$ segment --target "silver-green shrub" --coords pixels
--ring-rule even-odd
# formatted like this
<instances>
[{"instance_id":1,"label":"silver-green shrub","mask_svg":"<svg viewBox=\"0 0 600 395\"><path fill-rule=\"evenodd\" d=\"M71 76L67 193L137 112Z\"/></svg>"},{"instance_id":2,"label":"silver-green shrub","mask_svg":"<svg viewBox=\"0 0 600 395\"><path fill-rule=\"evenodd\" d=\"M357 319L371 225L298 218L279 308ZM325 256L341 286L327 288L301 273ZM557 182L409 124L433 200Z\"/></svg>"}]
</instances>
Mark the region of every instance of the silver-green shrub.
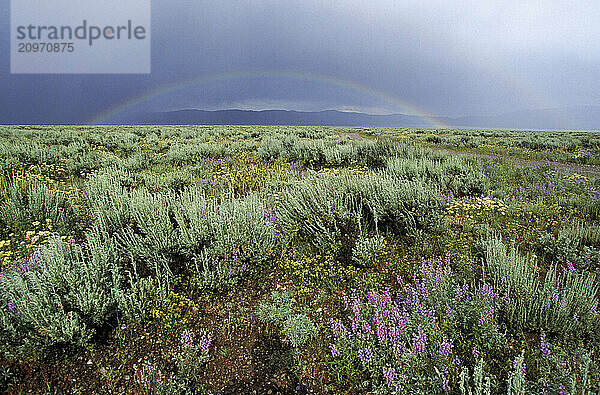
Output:
<instances>
[{"instance_id":1,"label":"silver-green shrub","mask_svg":"<svg viewBox=\"0 0 600 395\"><path fill-rule=\"evenodd\" d=\"M81 345L87 343L96 334L98 329L110 322L117 315L117 303L113 290L112 274L115 251L103 244L95 242L93 237L86 247L57 240L50 241L47 246L33 253L28 261L3 274L0 281L0 302L3 307L0 311L0 326L1 348L4 353L13 354L33 352L43 352L47 347L57 344L70 344Z\"/></svg>"},{"instance_id":2,"label":"silver-green shrub","mask_svg":"<svg viewBox=\"0 0 600 395\"><path fill-rule=\"evenodd\" d=\"M130 172L117 167L113 167L101 172L87 181L84 188L85 195L87 196L87 203L96 221L97 226L105 233L112 235L132 223L131 202L130 192L135 189L137 185L134 175Z\"/></svg>"},{"instance_id":3,"label":"silver-green shrub","mask_svg":"<svg viewBox=\"0 0 600 395\"><path fill-rule=\"evenodd\" d=\"M549 331L578 336L588 335L598 339L600 335L600 319L597 313L599 284L594 274L581 273L573 269L566 269L566 273L553 266L545 274L542 281L534 258L522 255L513 247L507 248L498 237L492 237L486 241L486 272L493 280L495 287L506 292L505 317L514 328Z\"/></svg>"},{"instance_id":4,"label":"silver-green shrub","mask_svg":"<svg viewBox=\"0 0 600 395\"><path fill-rule=\"evenodd\" d=\"M271 295L271 302L264 302L260 304L257 309L258 318L263 322L281 327L284 342L288 343L296 349L303 346L317 334L317 329L313 322L304 314L295 313L293 309L294 299L289 292L283 292L273 291Z\"/></svg>"},{"instance_id":5,"label":"silver-green shrub","mask_svg":"<svg viewBox=\"0 0 600 395\"><path fill-rule=\"evenodd\" d=\"M522 352L520 356L516 357L513 363L513 367L508 377L507 384L507 395L523 395L527 394L526 366L524 360L524 352Z\"/></svg>"},{"instance_id":6,"label":"silver-green shrub","mask_svg":"<svg viewBox=\"0 0 600 395\"><path fill-rule=\"evenodd\" d=\"M356 232L361 216L362 209L359 199L348 189L348 178L328 177L315 177L301 181L283 193L279 216L283 225L288 231L297 227L302 231L303 235L312 239L311 243L319 248L324 249L338 238L342 232Z\"/></svg>"},{"instance_id":7,"label":"silver-green shrub","mask_svg":"<svg viewBox=\"0 0 600 395\"><path fill-rule=\"evenodd\" d=\"M421 232L434 232L442 225L441 207L436 189L418 180L410 181L400 179L380 173L363 176L344 175L334 176L313 176L302 180L283 192L279 216L285 229L299 229L316 247L323 249L344 234L353 235L358 238L367 226L374 231L384 230L399 234L416 235Z\"/></svg>"},{"instance_id":8,"label":"silver-green shrub","mask_svg":"<svg viewBox=\"0 0 600 395\"><path fill-rule=\"evenodd\" d=\"M310 139L302 138L295 134L285 134L277 133L266 136L262 141L258 149L259 156L266 159L273 160L280 158L291 161L299 161L306 165L328 165L337 166L355 164L361 164L375 168L383 167L387 159L393 156L403 154L403 147L389 139L349 141L339 136L332 137L325 139L316 139L312 135Z\"/></svg>"},{"instance_id":9,"label":"silver-green shrub","mask_svg":"<svg viewBox=\"0 0 600 395\"><path fill-rule=\"evenodd\" d=\"M589 225L579 222L563 226L558 233L569 239L573 240L578 244L589 246L600 246L600 225Z\"/></svg>"},{"instance_id":10,"label":"silver-green shrub","mask_svg":"<svg viewBox=\"0 0 600 395\"><path fill-rule=\"evenodd\" d=\"M555 264L560 264L569 266L573 265L575 268L593 271L595 268L600 266L600 250L583 244L582 238L579 238L576 230L574 235L571 231L566 231L560 230L557 237L547 232L543 232L538 239L539 250L541 250L542 255L547 257ZM586 237L582 233L580 237Z\"/></svg>"},{"instance_id":11,"label":"silver-green shrub","mask_svg":"<svg viewBox=\"0 0 600 395\"><path fill-rule=\"evenodd\" d=\"M189 188L178 194L167 192L152 193L142 189L124 191L119 195L106 196L101 206L96 204L98 222L108 235L113 233L122 254L131 257L137 276L132 282L150 276L160 280L166 288L176 274L192 274L198 287L212 289L234 284L249 269L270 259L278 244L277 240L276 225L266 213L266 207L255 195L237 199L231 195L223 197L221 201L209 198L199 188ZM108 207L116 207L111 212Z\"/></svg>"},{"instance_id":12,"label":"silver-green shrub","mask_svg":"<svg viewBox=\"0 0 600 395\"><path fill-rule=\"evenodd\" d=\"M16 232L30 229L31 222L36 221L44 222L47 219L51 219L56 231L62 234L67 234L74 226L78 219L72 203L63 192L52 190L44 184L37 184L25 190L19 185L13 184L8 187L7 194L7 198L0 207L0 221L11 231Z\"/></svg>"},{"instance_id":13,"label":"silver-green shrub","mask_svg":"<svg viewBox=\"0 0 600 395\"><path fill-rule=\"evenodd\" d=\"M262 321L269 324L278 324L285 321L287 317L293 313L293 309L294 299L288 290L287 292L274 291L271 294L271 302L269 303L264 302L259 304L257 311L258 318Z\"/></svg>"},{"instance_id":14,"label":"silver-green shrub","mask_svg":"<svg viewBox=\"0 0 600 395\"><path fill-rule=\"evenodd\" d=\"M283 334L283 341L289 343L292 347L297 348L301 347L309 341L316 335L317 331L316 327L309 317L303 314L294 314L287 317L283 324L282 334Z\"/></svg>"},{"instance_id":15,"label":"silver-green shrub","mask_svg":"<svg viewBox=\"0 0 600 395\"><path fill-rule=\"evenodd\" d=\"M488 189L484 174L469 163L466 158L448 155L438 155L421 153L420 155L416 154L400 157L393 157L387 160L386 168L390 173L396 177L412 180L423 180L435 183L443 189L450 189L453 193L463 196L480 195L485 193Z\"/></svg>"},{"instance_id":16,"label":"silver-green shrub","mask_svg":"<svg viewBox=\"0 0 600 395\"><path fill-rule=\"evenodd\" d=\"M219 203L214 200L208 200L199 194L191 191L182 196L178 201L181 206L177 208L174 214L182 247L190 252L194 263L194 272L197 277L197 285L201 288L216 288L237 281L246 271L269 261L278 248L277 232L276 225L267 214L266 206L254 195L239 199L229 198ZM205 279L211 279L208 283Z\"/></svg>"},{"instance_id":17,"label":"silver-green shrub","mask_svg":"<svg viewBox=\"0 0 600 395\"><path fill-rule=\"evenodd\" d=\"M491 395L491 385L492 379L488 376L484 374L484 362L482 358L480 358L474 368L472 378L473 384L473 388L471 388L469 371L468 367L464 366L459 376L460 380L459 387L461 395Z\"/></svg>"},{"instance_id":18,"label":"silver-green shrub","mask_svg":"<svg viewBox=\"0 0 600 395\"><path fill-rule=\"evenodd\" d=\"M375 265L377 261L377 255L380 253L384 246L384 238L380 235L359 239L356 243L352 250L352 261L358 266L364 266L369 267Z\"/></svg>"},{"instance_id":19,"label":"silver-green shrub","mask_svg":"<svg viewBox=\"0 0 600 395\"><path fill-rule=\"evenodd\" d=\"M357 196L362 206L366 208L366 222L374 225L375 230L389 231L396 234L406 234L413 237L423 233L433 233L439 230L443 224L443 218L441 214L441 204L438 197L439 193L437 186L418 180L400 180L383 173L375 173L364 177L349 177L348 184L350 193Z\"/></svg>"}]
</instances>

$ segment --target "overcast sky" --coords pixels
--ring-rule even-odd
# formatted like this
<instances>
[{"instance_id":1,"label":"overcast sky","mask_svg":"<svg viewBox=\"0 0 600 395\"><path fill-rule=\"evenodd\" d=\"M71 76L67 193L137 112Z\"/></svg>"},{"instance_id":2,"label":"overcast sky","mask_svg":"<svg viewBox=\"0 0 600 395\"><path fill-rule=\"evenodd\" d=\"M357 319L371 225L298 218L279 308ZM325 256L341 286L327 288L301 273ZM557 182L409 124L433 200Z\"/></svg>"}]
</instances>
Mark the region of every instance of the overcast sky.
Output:
<instances>
[{"instance_id":1,"label":"overcast sky","mask_svg":"<svg viewBox=\"0 0 600 395\"><path fill-rule=\"evenodd\" d=\"M187 108L210 109L228 108L313 110L334 109L362 111L372 113L424 113L449 116L497 114L519 110L600 104L600 2L588 0L573 1L481 0L477 1L445 0L294 1L288 0L153 0L152 5L152 73L148 75L10 75L8 0L0 0L2 12L0 19L0 50L7 55L0 58L0 123L48 122L79 123L108 120L127 113Z\"/></svg>"}]
</instances>

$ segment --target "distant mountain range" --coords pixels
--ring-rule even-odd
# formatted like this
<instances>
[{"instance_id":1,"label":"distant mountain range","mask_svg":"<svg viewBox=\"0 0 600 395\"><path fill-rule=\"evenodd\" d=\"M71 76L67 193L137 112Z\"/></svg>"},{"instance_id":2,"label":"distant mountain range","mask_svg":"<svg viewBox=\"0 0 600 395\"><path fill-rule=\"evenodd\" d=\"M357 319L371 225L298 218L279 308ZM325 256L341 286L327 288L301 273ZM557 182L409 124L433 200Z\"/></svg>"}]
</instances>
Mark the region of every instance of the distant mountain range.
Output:
<instances>
[{"instance_id":1,"label":"distant mountain range","mask_svg":"<svg viewBox=\"0 0 600 395\"><path fill-rule=\"evenodd\" d=\"M401 114L379 115L331 110L311 112L280 110L224 110L210 111L191 109L140 114L118 120L114 123L141 124L196 124L219 125L261 125L334 126L431 128L433 124L418 116ZM530 129L534 130L557 129L580 130L600 130L600 106L581 106L566 108L522 111L493 116L436 117L442 124L455 128L510 129Z\"/></svg>"}]
</instances>

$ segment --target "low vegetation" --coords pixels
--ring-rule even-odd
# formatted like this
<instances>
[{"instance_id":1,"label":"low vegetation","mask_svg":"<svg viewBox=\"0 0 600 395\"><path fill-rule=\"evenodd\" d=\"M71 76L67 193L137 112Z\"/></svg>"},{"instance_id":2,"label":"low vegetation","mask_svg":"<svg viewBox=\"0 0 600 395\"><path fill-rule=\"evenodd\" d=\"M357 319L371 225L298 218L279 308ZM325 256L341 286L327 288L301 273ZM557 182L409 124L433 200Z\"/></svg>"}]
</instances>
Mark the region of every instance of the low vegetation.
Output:
<instances>
[{"instance_id":1,"label":"low vegetation","mask_svg":"<svg viewBox=\"0 0 600 395\"><path fill-rule=\"evenodd\" d=\"M0 387L8 392L131 393L328 393L591 394L600 392L600 320L598 316L600 255L600 180L591 175L600 161L599 138L590 133L349 129L298 127L128 126L120 127L0 127ZM576 171L584 163L587 172Z\"/></svg>"}]
</instances>

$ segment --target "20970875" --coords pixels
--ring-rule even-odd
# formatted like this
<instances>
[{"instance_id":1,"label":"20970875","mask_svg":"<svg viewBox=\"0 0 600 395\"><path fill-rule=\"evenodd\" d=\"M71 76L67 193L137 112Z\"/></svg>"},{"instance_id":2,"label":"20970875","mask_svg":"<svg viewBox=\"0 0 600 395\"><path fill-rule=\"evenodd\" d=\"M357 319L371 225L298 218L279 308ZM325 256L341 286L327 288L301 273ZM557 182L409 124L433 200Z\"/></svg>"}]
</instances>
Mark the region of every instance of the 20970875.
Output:
<instances>
[{"instance_id":1,"label":"20970875","mask_svg":"<svg viewBox=\"0 0 600 395\"><path fill-rule=\"evenodd\" d=\"M75 48L74 43L69 43L65 42L59 43L48 43L44 42L40 43L18 43L18 53L36 53L40 52L55 53L61 53L66 52L70 53L74 52Z\"/></svg>"}]
</instances>

